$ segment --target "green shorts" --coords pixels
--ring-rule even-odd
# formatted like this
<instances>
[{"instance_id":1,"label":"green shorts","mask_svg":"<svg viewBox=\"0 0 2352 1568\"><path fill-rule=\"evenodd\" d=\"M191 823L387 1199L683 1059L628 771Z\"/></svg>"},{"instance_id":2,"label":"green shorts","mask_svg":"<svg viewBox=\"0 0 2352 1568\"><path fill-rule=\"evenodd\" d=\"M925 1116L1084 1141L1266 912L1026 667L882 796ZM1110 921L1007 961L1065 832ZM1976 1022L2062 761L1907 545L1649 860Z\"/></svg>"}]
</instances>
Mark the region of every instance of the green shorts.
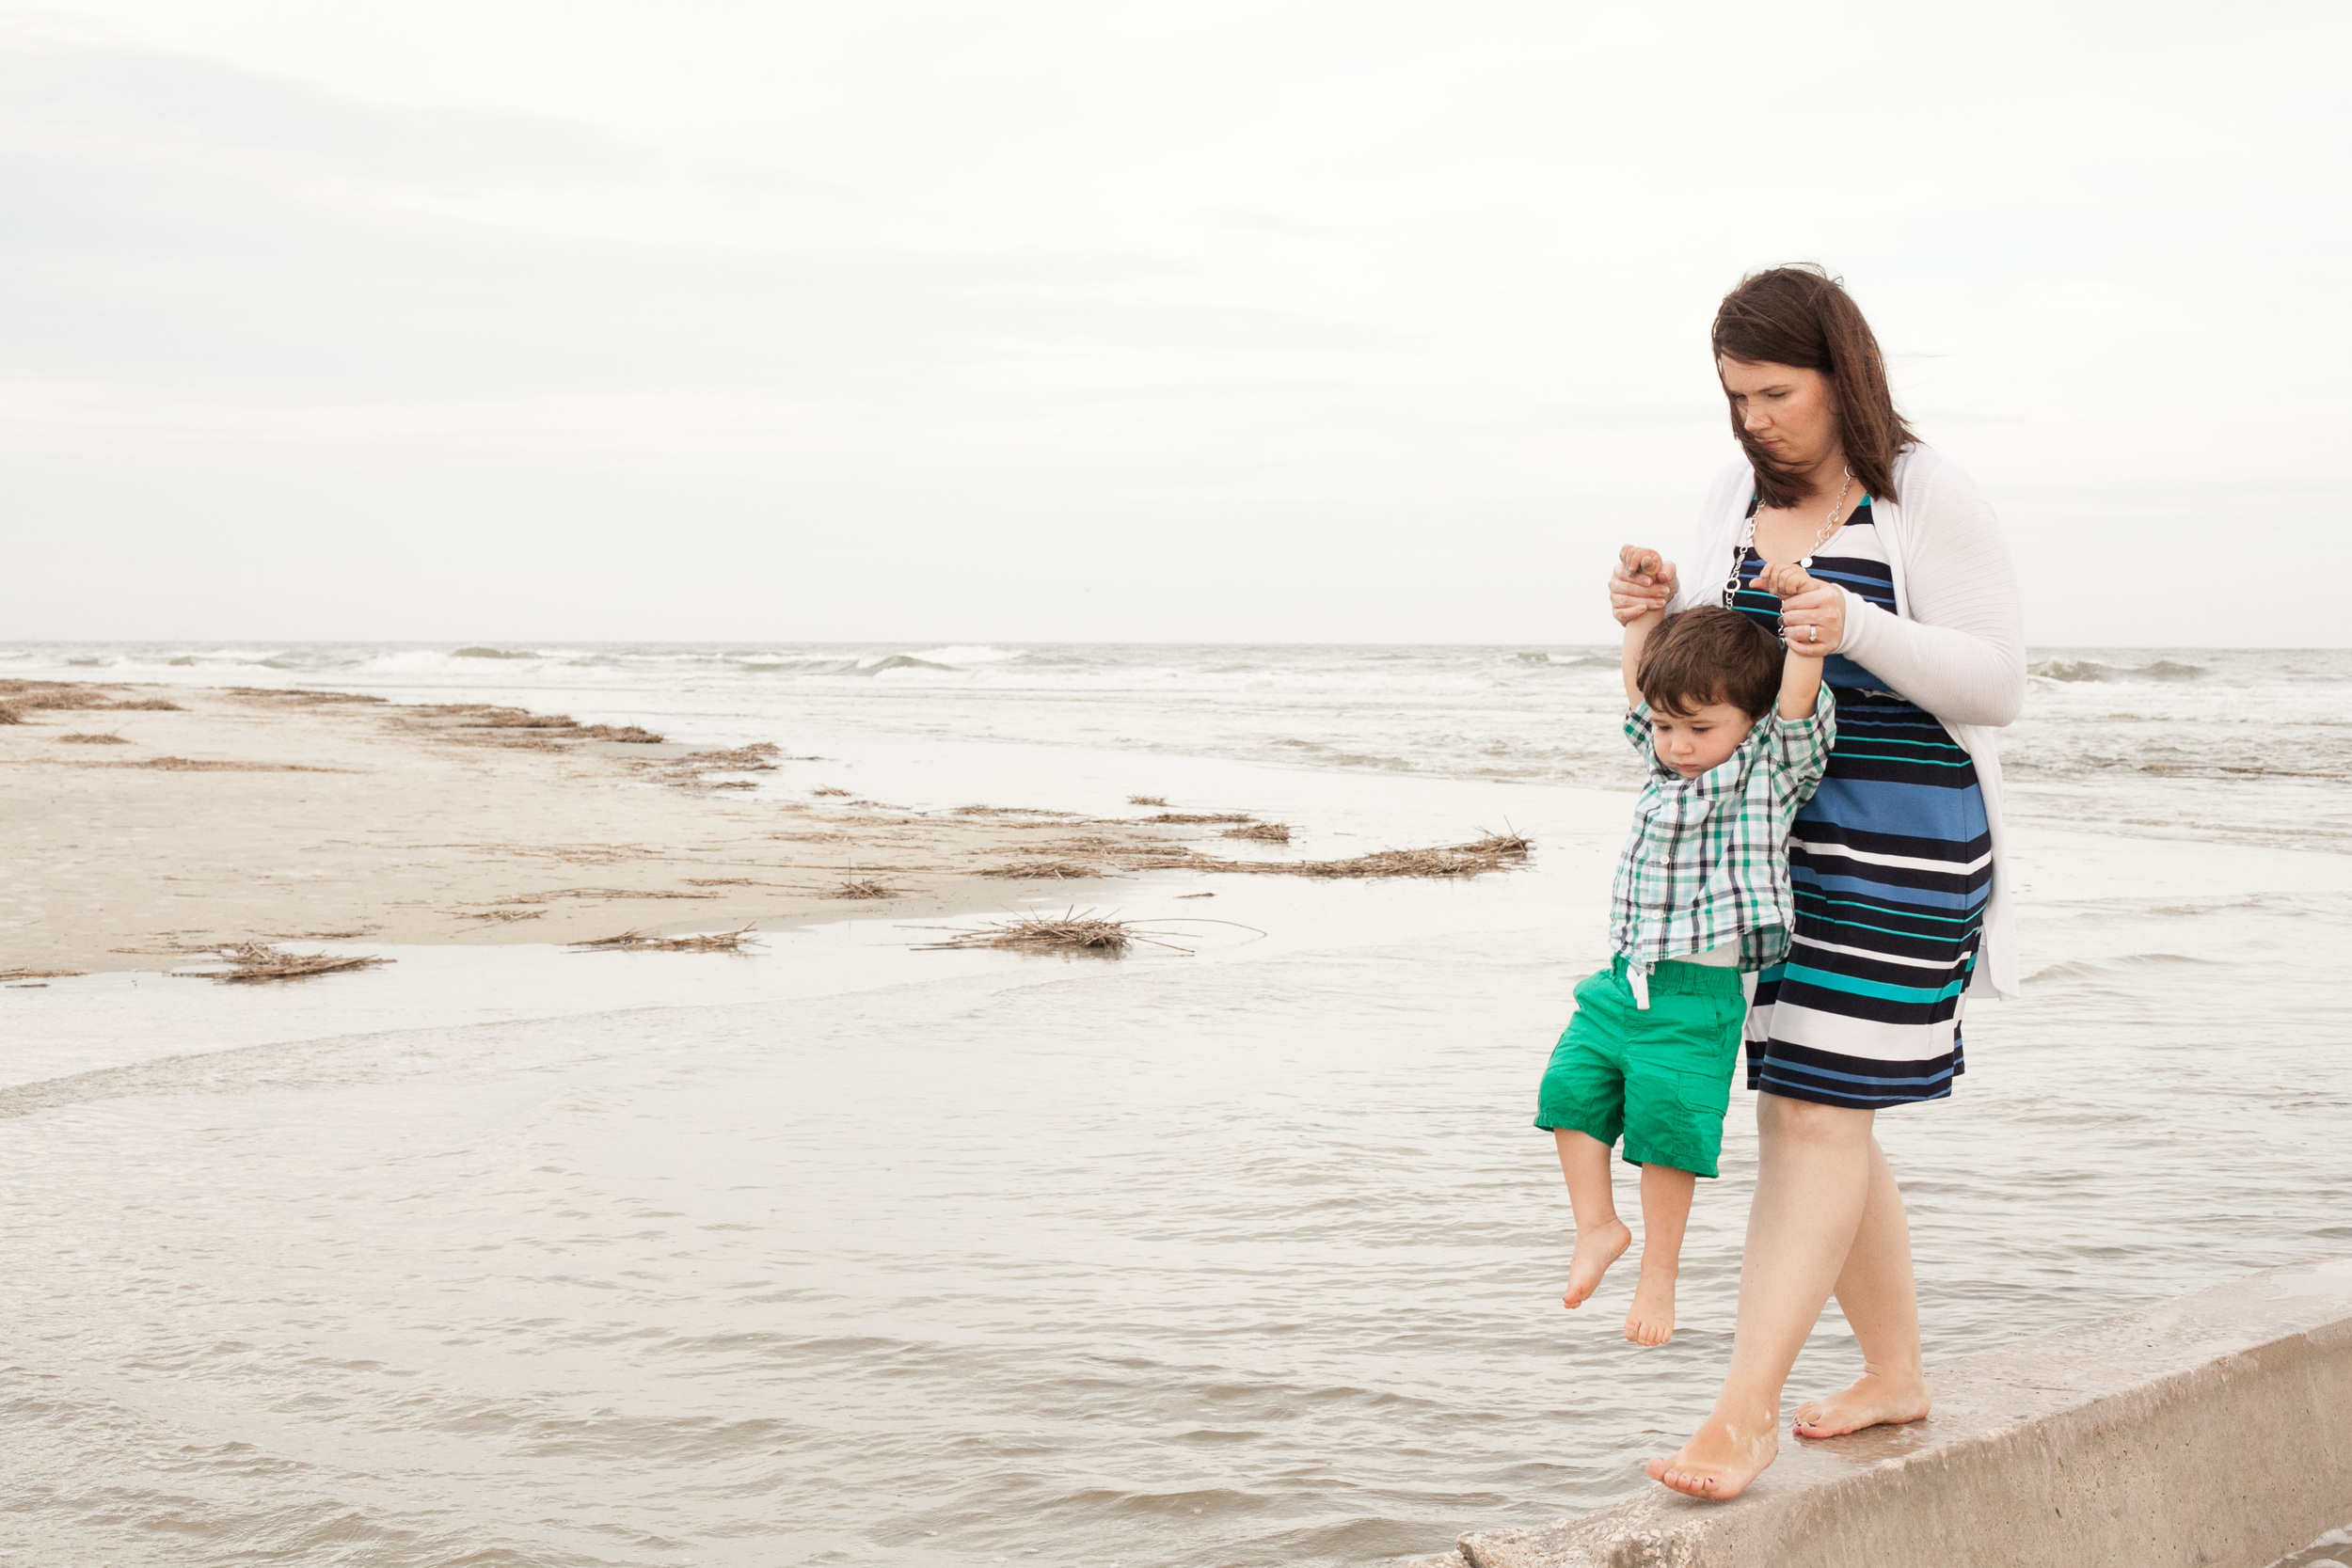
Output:
<instances>
[{"instance_id":1,"label":"green shorts","mask_svg":"<svg viewBox=\"0 0 2352 1568\"><path fill-rule=\"evenodd\" d=\"M1579 1008L1557 1044L1541 1082L1536 1128L1579 1131L1612 1146L1623 1133L1625 1160L1636 1164L1653 1163L1716 1178L1724 1119L1747 1008L1740 974L1736 969L1669 960L1654 966L1649 978L1650 1008L1638 1010L1622 956L1607 971L1586 977L1573 991Z\"/></svg>"}]
</instances>

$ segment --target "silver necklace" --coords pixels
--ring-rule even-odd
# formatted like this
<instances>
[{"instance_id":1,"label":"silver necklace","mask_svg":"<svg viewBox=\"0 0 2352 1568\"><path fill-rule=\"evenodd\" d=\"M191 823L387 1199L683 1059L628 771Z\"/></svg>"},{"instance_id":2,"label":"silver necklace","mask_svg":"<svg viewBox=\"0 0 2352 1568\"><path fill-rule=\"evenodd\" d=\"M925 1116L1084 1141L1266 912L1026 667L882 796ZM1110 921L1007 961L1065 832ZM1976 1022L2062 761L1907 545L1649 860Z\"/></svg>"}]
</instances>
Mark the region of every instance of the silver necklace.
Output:
<instances>
[{"instance_id":1,"label":"silver necklace","mask_svg":"<svg viewBox=\"0 0 2352 1568\"><path fill-rule=\"evenodd\" d=\"M1724 606L1731 607L1742 586L1740 567L1754 544L1758 508L1751 509L1745 520L1741 535L1736 546L1723 597ZM1799 564L1808 569L1814 564L1815 554L1842 525L1841 514L1844 501L1854 481L1850 466L1844 469L1844 482L1827 515L1822 528L1799 560Z\"/></svg>"}]
</instances>

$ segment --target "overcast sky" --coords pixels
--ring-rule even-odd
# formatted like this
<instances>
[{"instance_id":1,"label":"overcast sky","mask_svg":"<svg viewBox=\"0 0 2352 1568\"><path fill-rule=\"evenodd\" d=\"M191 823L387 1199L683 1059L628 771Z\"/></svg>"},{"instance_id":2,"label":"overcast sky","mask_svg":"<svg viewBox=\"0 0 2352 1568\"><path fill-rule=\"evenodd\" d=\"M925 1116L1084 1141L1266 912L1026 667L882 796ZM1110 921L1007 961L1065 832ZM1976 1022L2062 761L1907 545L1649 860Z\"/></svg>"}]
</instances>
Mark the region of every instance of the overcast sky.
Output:
<instances>
[{"instance_id":1,"label":"overcast sky","mask_svg":"<svg viewBox=\"0 0 2352 1568\"><path fill-rule=\"evenodd\" d=\"M2349 7L1600 5L751 3L437 0L363 7L275 0L78 0L0 11L0 526L8 537L4 637L288 639L1587 641L1609 634L1597 578L1621 540L1684 551L1705 483L1732 449L1705 341L1714 303L1747 269L1803 258L1838 271L1875 322L1914 421L1994 498L2025 571L2038 643L2352 641L2345 489Z\"/></svg>"}]
</instances>

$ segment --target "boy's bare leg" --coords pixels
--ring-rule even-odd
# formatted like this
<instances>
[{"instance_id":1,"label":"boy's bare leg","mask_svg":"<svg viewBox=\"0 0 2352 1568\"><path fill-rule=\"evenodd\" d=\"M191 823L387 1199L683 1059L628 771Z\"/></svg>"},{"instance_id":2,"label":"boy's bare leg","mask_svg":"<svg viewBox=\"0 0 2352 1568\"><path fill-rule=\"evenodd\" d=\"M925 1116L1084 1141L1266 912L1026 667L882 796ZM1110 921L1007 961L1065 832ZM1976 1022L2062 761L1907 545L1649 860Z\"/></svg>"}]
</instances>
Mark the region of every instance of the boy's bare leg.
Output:
<instances>
[{"instance_id":1,"label":"boy's bare leg","mask_svg":"<svg viewBox=\"0 0 2352 1568\"><path fill-rule=\"evenodd\" d=\"M1713 1411L1681 1451L1645 1465L1651 1478L1694 1497L1720 1500L1739 1495L1776 1456L1781 1392L1789 1370L1847 1264L1871 1192L1872 1112L1804 1102L1767 1092L1758 1095L1759 1168L1745 1242L1732 1363Z\"/></svg>"},{"instance_id":2,"label":"boy's bare leg","mask_svg":"<svg viewBox=\"0 0 2352 1568\"><path fill-rule=\"evenodd\" d=\"M1571 1310L1580 1307L1597 1287L1608 1268L1631 1243L1630 1232L1615 1212L1609 1146L1584 1132L1556 1129L1555 1142L1576 1220L1577 1240L1563 1305Z\"/></svg>"},{"instance_id":3,"label":"boy's bare leg","mask_svg":"<svg viewBox=\"0 0 2352 1568\"><path fill-rule=\"evenodd\" d=\"M1924 1418L1931 1405L1921 1360L1917 1309L1906 1216L1899 1191L1882 1149L1872 1139L1869 1195L1852 1248L1834 1291L1863 1352L1865 1371L1857 1381L1839 1394L1799 1406L1793 1426L1797 1435L1809 1438L1835 1436L1878 1424L1900 1424Z\"/></svg>"},{"instance_id":4,"label":"boy's bare leg","mask_svg":"<svg viewBox=\"0 0 2352 1568\"><path fill-rule=\"evenodd\" d=\"M1653 1347L1669 1341L1674 1328L1678 1260L1696 1182L1695 1174L1650 1162L1642 1167L1641 1198L1645 1228L1635 1296L1624 1326L1625 1338L1638 1344Z\"/></svg>"}]
</instances>

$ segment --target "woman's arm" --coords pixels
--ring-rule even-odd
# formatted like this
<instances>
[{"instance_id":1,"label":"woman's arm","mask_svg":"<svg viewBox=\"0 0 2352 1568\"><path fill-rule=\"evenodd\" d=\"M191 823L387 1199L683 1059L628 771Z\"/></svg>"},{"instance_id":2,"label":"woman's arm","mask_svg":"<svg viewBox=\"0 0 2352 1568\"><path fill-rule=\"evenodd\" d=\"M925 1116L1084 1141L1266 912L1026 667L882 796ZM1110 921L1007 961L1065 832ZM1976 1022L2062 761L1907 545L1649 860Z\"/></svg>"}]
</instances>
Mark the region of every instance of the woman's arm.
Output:
<instances>
[{"instance_id":1,"label":"woman's arm","mask_svg":"<svg viewBox=\"0 0 2352 1568\"><path fill-rule=\"evenodd\" d=\"M1841 591L1845 623L1837 650L1943 721L1997 727L2013 721L2022 706L2026 681L2022 599L2010 557L1993 510L1963 474L1947 465L1922 477L1919 495L1904 502L1914 546L1906 563L1906 618L1877 609L1850 591Z\"/></svg>"}]
</instances>

